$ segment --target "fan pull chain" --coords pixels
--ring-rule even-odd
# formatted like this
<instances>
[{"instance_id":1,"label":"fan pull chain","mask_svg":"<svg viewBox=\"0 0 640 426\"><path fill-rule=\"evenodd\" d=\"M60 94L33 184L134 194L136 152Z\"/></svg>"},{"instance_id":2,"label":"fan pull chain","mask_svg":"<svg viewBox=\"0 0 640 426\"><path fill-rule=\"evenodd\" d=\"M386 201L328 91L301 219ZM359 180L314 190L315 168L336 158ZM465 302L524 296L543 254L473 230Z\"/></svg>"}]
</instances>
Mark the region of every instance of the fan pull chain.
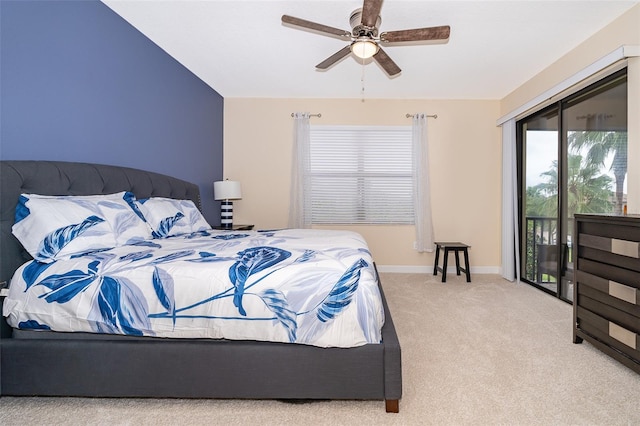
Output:
<instances>
[{"instance_id":1,"label":"fan pull chain","mask_svg":"<svg viewBox=\"0 0 640 426\"><path fill-rule=\"evenodd\" d=\"M365 60L363 57L362 61L361 78L361 102L363 102L364 104L365 98Z\"/></svg>"}]
</instances>

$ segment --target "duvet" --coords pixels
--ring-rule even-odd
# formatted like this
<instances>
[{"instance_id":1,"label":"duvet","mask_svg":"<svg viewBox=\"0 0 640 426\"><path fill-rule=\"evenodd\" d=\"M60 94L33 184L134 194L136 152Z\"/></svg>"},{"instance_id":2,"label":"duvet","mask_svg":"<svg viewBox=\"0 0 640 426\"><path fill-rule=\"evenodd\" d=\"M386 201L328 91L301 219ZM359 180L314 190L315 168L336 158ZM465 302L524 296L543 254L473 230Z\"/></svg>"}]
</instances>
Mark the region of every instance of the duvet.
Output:
<instances>
[{"instance_id":1,"label":"duvet","mask_svg":"<svg viewBox=\"0 0 640 426\"><path fill-rule=\"evenodd\" d=\"M164 338L202 338L267 341L305 344L323 347L353 347L371 343L380 343L384 314L375 271L367 245L359 234L347 231L335 231L294 229L263 232L205 231L162 239L152 239L49 263L29 262L19 268L12 279L8 296L4 302L3 312L12 327L23 329L120 334Z\"/></svg>"}]
</instances>

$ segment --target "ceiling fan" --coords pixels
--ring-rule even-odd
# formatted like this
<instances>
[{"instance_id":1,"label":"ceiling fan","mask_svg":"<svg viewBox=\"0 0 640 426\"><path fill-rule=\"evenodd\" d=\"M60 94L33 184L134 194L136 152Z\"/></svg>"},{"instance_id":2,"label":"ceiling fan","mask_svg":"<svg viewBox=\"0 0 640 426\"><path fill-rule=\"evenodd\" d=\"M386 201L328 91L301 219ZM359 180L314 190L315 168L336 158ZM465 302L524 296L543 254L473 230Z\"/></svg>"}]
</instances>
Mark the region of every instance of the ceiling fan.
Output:
<instances>
[{"instance_id":1,"label":"ceiling fan","mask_svg":"<svg viewBox=\"0 0 640 426\"><path fill-rule=\"evenodd\" d=\"M378 28L381 22L380 13L383 0L364 0L363 7L352 12L350 18L351 32L287 15L282 15L282 23L309 30L324 35L350 41L348 45L315 66L323 71L351 53L362 59L373 58L391 78L400 73L401 69L385 52L379 45L390 45L402 43L431 42L440 42L445 43L449 40L450 29L448 25L442 26L383 32L379 34Z\"/></svg>"}]
</instances>

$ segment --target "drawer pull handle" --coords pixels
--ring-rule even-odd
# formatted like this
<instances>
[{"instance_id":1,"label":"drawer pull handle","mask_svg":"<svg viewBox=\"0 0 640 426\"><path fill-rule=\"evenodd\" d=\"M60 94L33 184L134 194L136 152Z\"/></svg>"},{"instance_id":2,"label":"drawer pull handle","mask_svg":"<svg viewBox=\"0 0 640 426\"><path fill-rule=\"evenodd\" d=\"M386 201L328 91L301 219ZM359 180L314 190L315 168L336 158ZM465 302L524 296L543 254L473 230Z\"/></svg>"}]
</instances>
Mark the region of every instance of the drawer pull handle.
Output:
<instances>
[{"instance_id":1,"label":"drawer pull handle","mask_svg":"<svg viewBox=\"0 0 640 426\"><path fill-rule=\"evenodd\" d=\"M636 242L629 241L617 239L611 239L611 252L617 254L630 257L636 258L640 258L640 243Z\"/></svg>"},{"instance_id":2,"label":"drawer pull handle","mask_svg":"<svg viewBox=\"0 0 640 426\"><path fill-rule=\"evenodd\" d=\"M612 322L609 322L609 336L630 347L636 350L636 334Z\"/></svg>"},{"instance_id":3,"label":"drawer pull handle","mask_svg":"<svg viewBox=\"0 0 640 426\"><path fill-rule=\"evenodd\" d=\"M628 286L623 284L618 283L614 281L609 281L609 295L630 303L635 305L637 302L637 289Z\"/></svg>"}]
</instances>

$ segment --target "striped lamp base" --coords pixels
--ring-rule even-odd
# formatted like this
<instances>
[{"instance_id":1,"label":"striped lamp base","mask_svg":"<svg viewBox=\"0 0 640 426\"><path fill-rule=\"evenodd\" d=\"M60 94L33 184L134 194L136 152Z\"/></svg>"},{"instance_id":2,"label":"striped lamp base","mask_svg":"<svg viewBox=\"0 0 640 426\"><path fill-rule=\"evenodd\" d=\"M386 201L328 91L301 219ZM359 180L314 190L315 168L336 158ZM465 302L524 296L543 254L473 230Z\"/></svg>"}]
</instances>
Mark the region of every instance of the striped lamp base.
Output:
<instances>
[{"instance_id":1,"label":"striped lamp base","mask_svg":"<svg viewBox=\"0 0 640 426\"><path fill-rule=\"evenodd\" d=\"M225 200L221 202L221 226L225 228L231 228L233 224L233 205L232 201Z\"/></svg>"}]
</instances>

